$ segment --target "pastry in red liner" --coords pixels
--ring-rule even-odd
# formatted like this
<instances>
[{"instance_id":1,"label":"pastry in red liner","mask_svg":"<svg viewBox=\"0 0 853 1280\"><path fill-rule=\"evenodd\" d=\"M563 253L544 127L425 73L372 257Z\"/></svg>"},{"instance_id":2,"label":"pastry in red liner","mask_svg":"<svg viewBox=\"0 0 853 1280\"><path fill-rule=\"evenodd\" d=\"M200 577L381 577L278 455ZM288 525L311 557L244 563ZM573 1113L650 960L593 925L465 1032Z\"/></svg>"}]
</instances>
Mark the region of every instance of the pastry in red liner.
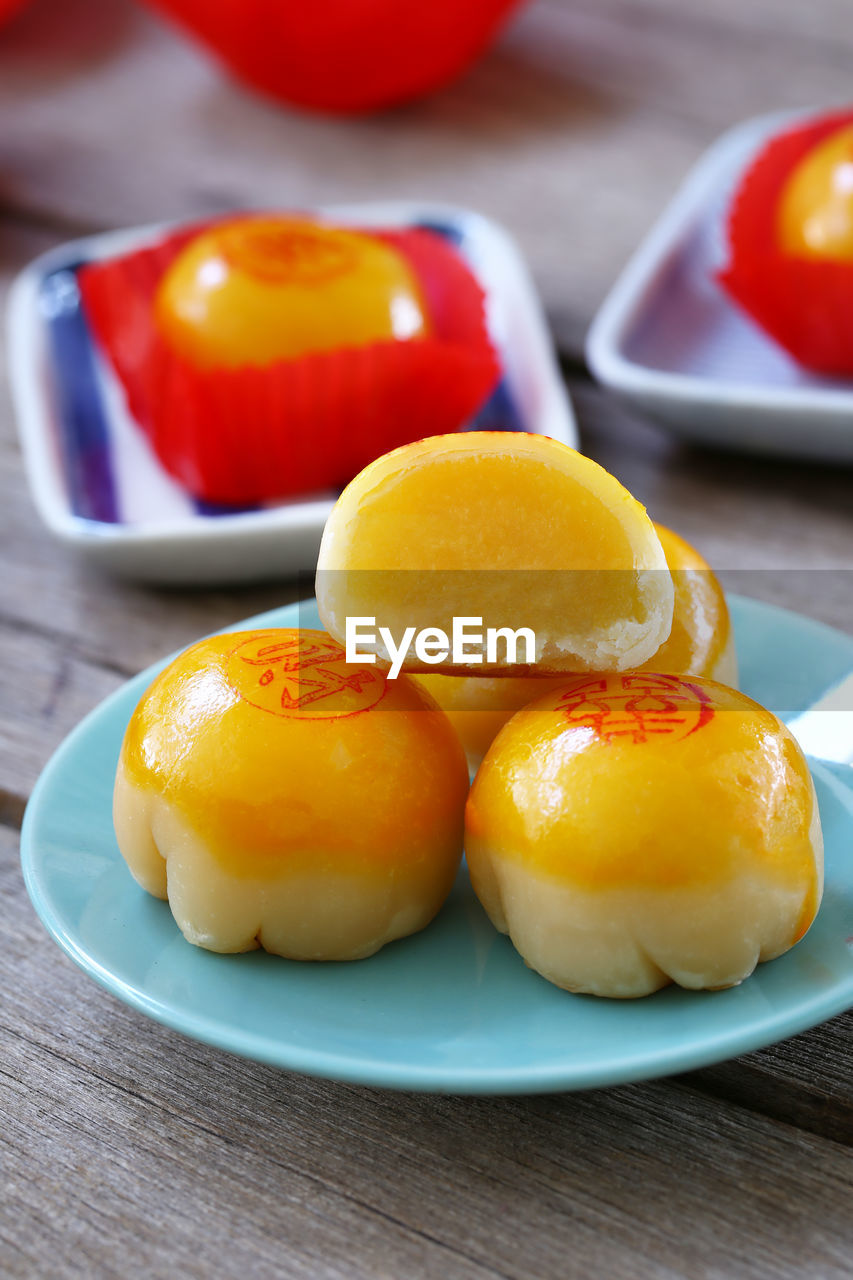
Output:
<instances>
[{"instance_id":1,"label":"pastry in red liner","mask_svg":"<svg viewBox=\"0 0 853 1280\"><path fill-rule=\"evenodd\" d=\"M407 263L419 286L429 321L411 341L391 338L335 347L286 359L228 367L203 363L179 350L156 317L159 285L176 260L200 234L249 220L218 220L183 228L155 245L80 269L79 280L87 316L123 385L131 413L143 429L165 469L199 500L226 505L244 505L341 487L377 455L438 430L454 432L464 426L495 385L501 371L486 330L483 292L464 262L438 234L420 229L354 232L392 248ZM304 227L324 226L304 218Z\"/></svg>"},{"instance_id":2,"label":"pastry in red liner","mask_svg":"<svg viewBox=\"0 0 853 1280\"><path fill-rule=\"evenodd\" d=\"M424 95L456 77L487 47L519 0L340 0L326 0L320 5L297 4L292 0L149 0L150 5L174 20L215 53L240 80L277 99L324 111L360 114Z\"/></svg>"},{"instance_id":3,"label":"pastry in red liner","mask_svg":"<svg viewBox=\"0 0 853 1280\"><path fill-rule=\"evenodd\" d=\"M846 164L853 165L853 132L846 138L846 132L853 124L853 109L820 117L780 134L761 151L741 181L733 201L728 220L729 262L717 277L728 293L765 331L802 365L823 375L853 374L853 186L844 191Z\"/></svg>"}]
</instances>

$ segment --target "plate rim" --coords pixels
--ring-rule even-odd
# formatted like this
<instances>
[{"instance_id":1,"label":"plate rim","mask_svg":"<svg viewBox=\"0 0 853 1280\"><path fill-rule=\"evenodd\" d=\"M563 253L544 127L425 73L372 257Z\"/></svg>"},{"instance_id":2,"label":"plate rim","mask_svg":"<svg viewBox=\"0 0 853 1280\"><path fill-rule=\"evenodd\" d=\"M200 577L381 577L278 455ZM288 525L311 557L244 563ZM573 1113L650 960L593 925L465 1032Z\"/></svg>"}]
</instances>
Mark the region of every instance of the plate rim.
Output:
<instances>
[{"instance_id":1,"label":"plate rim","mask_svg":"<svg viewBox=\"0 0 853 1280\"><path fill-rule=\"evenodd\" d=\"M26 888L37 917L61 950L98 984L126 1004L172 1030L232 1054L282 1069L349 1084L409 1091L467 1095L502 1095L553 1092L613 1086L689 1071L762 1048L806 1030L853 1007L853 976L797 1006L794 1013L773 1011L722 1037L717 1032L691 1039L674 1052L671 1046L658 1047L615 1060L611 1055L593 1063L514 1067L454 1067L384 1063L353 1051L341 1053L290 1045L277 1038L233 1028L231 1024L183 1010L153 997L104 966L74 939L53 904L35 847L43 795L49 794L53 779L74 753L79 740L118 703L140 695L152 678L176 656L172 653L130 678L94 707L64 739L41 773L26 808L21 831L21 865ZM782 622L787 620L853 643L853 636L784 607L730 593L729 602ZM311 602L299 601L243 619L220 630L229 631L267 625L276 617L279 625L290 625L289 614L298 622L300 607ZM809 765L830 790L842 790L853 819L853 782L850 788L812 758ZM716 993L686 993L712 1000Z\"/></svg>"}]
</instances>

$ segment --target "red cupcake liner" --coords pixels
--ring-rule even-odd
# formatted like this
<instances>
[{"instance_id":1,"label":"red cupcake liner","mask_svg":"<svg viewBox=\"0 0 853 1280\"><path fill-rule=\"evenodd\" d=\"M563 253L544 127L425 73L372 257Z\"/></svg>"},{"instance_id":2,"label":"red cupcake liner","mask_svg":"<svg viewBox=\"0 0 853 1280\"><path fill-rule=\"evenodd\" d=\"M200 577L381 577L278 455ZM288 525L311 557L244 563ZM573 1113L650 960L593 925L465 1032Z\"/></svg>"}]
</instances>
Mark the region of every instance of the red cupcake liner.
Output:
<instances>
[{"instance_id":1,"label":"red cupcake liner","mask_svg":"<svg viewBox=\"0 0 853 1280\"><path fill-rule=\"evenodd\" d=\"M244 82L277 99L324 111L355 113L370 111L426 94L457 76L483 51L520 0L373 0L325 0L321 6L261 0L148 0L149 4L172 19L208 47Z\"/></svg>"},{"instance_id":2,"label":"red cupcake liner","mask_svg":"<svg viewBox=\"0 0 853 1280\"><path fill-rule=\"evenodd\" d=\"M426 436L460 430L492 390L501 371L485 327L483 291L455 251L434 233L420 230L368 232L396 247L410 261L424 291L432 325L431 336L413 341L388 341L305 356L260 367L202 370L174 352L154 323L154 295L164 272L184 246L211 223L183 229L158 245L80 269L79 281L87 317L123 384L131 414L141 426L165 469L197 498L214 503L239 506L343 486L370 461L393 448Z\"/></svg>"},{"instance_id":3,"label":"red cupcake liner","mask_svg":"<svg viewBox=\"0 0 853 1280\"><path fill-rule=\"evenodd\" d=\"M742 180L730 210L728 226L730 260L717 278L729 295L770 336L803 366L825 375L853 374L853 265L794 257L778 247L777 215L785 184L797 164L817 145L838 129L853 123L853 110L831 114L777 136L763 149Z\"/></svg>"}]
</instances>

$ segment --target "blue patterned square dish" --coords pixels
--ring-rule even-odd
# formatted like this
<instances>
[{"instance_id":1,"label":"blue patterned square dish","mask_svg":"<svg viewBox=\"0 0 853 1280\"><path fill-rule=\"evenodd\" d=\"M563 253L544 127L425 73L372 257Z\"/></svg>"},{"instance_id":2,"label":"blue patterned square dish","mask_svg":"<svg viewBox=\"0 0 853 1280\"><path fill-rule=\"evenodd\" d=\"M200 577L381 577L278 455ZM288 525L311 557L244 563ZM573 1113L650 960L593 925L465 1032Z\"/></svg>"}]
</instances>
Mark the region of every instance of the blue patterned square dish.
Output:
<instances>
[{"instance_id":1,"label":"blue patterned square dish","mask_svg":"<svg viewBox=\"0 0 853 1280\"><path fill-rule=\"evenodd\" d=\"M125 575L160 582L225 582L286 575L313 567L323 526L337 494L329 493L242 509L220 508L195 501L163 469L128 410L122 386L95 342L81 304L76 274L83 264L127 252L161 236L168 227L159 225L78 239L42 255L24 270L13 285L9 307L9 361L12 392L29 480L38 511L52 532L102 566ZM317 214L366 227L426 227L452 241L485 291L488 329L501 363L502 380L466 428L544 433L576 448L577 435L571 406L556 363L541 306L523 260L506 231L476 213L444 206L385 202L318 208Z\"/></svg>"}]
</instances>

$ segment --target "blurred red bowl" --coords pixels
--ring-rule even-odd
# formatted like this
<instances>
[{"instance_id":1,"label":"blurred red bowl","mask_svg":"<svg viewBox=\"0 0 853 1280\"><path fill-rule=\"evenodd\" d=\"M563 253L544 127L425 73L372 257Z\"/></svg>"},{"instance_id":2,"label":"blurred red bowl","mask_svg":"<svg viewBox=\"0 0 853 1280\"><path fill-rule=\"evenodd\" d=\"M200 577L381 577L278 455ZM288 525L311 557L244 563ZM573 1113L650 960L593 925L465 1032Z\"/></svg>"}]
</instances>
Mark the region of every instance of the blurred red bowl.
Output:
<instances>
[{"instance_id":1,"label":"blurred red bowl","mask_svg":"<svg viewBox=\"0 0 853 1280\"><path fill-rule=\"evenodd\" d=\"M456 77L487 47L508 15L522 0L325 0L314 4L289 0L148 0L149 4L177 22L215 53L235 75L260 91L284 101L319 110L344 113L367 112L424 95Z\"/></svg>"},{"instance_id":2,"label":"blurred red bowl","mask_svg":"<svg viewBox=\"0 0 853 1280\"><path fill-rule=\"evenodd\" d=\"M19 9L23 8L27 0L0 0L0 25L8 19L12 17Z\"/></svg>"}]
</instances>

